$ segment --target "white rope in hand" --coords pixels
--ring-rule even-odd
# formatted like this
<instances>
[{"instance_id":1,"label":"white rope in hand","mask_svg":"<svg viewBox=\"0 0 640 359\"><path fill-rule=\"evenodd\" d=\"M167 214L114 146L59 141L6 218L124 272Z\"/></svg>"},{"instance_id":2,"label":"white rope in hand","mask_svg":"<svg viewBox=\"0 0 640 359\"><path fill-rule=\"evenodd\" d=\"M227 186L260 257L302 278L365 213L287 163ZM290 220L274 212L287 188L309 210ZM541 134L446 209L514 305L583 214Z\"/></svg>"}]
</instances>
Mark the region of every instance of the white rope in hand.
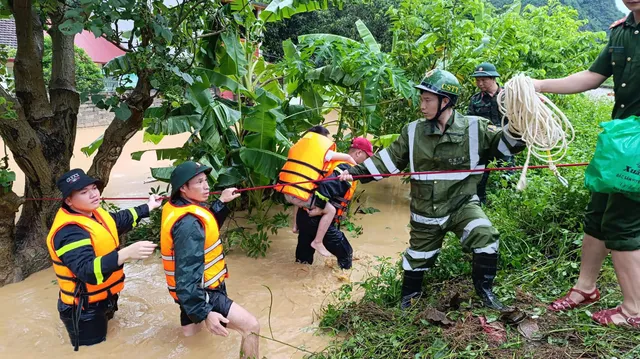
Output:
<instances>
[{"instance_id":1,"label":"white rope in hand","mask_svg":"<svg viewBox=\"0 0 640 359\"><path fill-rule=\"evenodd\" d=\"M568 182L559 173L555 164L562 160L567 152L569 144L573 141L575 133L571 123L558 107L544 95L536 92L532 79L520 73L505 83L504 90L498 94L499 111L503 114L502 123L503 128L507 118L509 131L518 139L526 143L528 151L527 158L520 178L517 185L517 190L523 190L526 186L526 173L532 155L541 160L548 162L550 169L564 186L568 186Z\"/></svg>"}]
</instances>

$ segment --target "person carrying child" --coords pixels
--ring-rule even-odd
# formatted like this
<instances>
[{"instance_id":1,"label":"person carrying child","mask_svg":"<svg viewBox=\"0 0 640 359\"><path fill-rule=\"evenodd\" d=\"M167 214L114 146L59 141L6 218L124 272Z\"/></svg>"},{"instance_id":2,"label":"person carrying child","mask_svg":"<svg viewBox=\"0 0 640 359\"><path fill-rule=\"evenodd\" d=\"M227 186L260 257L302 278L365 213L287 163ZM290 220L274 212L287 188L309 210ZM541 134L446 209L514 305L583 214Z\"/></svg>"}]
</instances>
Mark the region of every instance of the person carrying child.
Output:
<instances>
[{"instance_id":1,"label":"person carrying child","mask_svg":"<svg viewBox=\"0 0 640 359\"><path fill-rule=\"evenodd\" d=\"M276 190L284 194L286 201L296 206L294 210L293 231L297 234L296 217L298 208L310 210L316 207L323 209L317 232L311 246L323 256L330 256L331 254L323 244L323 239L336 214L336 208L327 204L327 199L322 197L315 189L319 186L314 182L300 183L307 181L315 181L326 177L331 161L343 161L355 165L354 159L348 154L336 152L336 144L328 137L330 132L322 126L318 125L309 129L298 142L291 147L288 154L288 158L279 175L278 182L281 186L276 187Z\"/></svg>"}]
</instances>

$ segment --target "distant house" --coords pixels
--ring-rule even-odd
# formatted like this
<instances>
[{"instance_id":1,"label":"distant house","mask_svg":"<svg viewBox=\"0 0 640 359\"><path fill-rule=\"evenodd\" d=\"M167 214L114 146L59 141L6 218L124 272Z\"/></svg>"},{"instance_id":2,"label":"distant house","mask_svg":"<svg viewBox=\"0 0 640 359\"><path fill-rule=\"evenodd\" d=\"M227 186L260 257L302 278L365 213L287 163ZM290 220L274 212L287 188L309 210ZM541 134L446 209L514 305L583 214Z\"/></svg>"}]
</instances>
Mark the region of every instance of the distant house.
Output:
<instances>
[{"instance_id":1,"label":"distant house","mask_svg":"<svg viewBox=\"0 0 640 359\"><path fill-rule=\"evenodd\" d=\"M97 66L101 68L110 61L115 58L125 54L125 52L116 46L101 37L97 38L89 31L83 30L83 32L75 36L74 45L84 50ZM0 44L13 48L17 48L17 40L15 27L15 23L13 19L0 19ZM111 90L113 80L105 79L105 84L106 90ZM10 74L13 72L13 59L10 58L7 67Z\"/></svg>"}]
</instances>

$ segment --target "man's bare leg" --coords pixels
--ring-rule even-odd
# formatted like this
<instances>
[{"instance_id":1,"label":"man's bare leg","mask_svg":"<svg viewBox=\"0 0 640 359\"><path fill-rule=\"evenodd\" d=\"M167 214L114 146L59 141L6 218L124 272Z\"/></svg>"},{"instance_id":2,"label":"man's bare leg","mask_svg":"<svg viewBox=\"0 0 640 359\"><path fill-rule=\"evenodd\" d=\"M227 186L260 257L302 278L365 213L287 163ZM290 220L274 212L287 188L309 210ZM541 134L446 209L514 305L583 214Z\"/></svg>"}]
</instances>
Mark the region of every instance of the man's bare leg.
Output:
<instances>
[{"instance_id":1,"label":"man's bare leg","mask_svg":"<svg viewBox=\"0 0 640 359\"><path fill-rule=\"evenodd\" d=\"M260 325L256 317L250 313L240 305L234 302L229 311L227 318L229 321L228 328L236 331L240 333L242 337L240 353L240 359L259 359L259 337L255 334L259 334L260 330Z\"/></svg>"},{"instance_id":2,"label":"man's bare leg","mask_svg":"<svg viewBox=\"0 0 640 359\"><path fill-rule=\"evenodd\" d=\"M311 247L318 251L321 255L327 257L332 255L326 248L323 244L324 237L328 229L332 222L335 217L336 209L333 205L327 203L322 211L322 216L320 220L318 228L315 239L311 244Z\"/></svg>"},{"instance_id":3,"label":"man's bare leg","mask_svg":"<svg viewBox=\"0 0 640 359\"><path fill-rule=\"evenodd\" d=\"M297 213L299 209L299 207L294 205L293 208L293 221L292 232L297 234L299 231L298 227L297 226Z\"/></svg>"},{"instance_id":4,"label":"man's bare leg","mask_svg":"<svg viewBox=\"0 0 640 359\"><path fill-rule=\"evenodd\" d=\"M618 281L620 285L623 296L623 301L621 305L622 311L625 315L632 317L636 317L640 316L640 249L633 251L611 251L615 270ZM615 324L625 323L624 318L618 314L611 317Z\"/></svg>"},{"instance_id":5,"label":"man's bare leg","mask_svg":"<svg viewBox=\"0 0 640 359\"><path fill-rule=\"evenodd\" d=\"M182 330L184 337L188 337L192 336L196 334L201 330L203 326L203 322L201 323L195 324L193 323L188 325L182 326Z\"/></svg>"},{"instance_id":6,"label":"man's bare leg","mask_svg":"<svg viewBox=\"0 0 640 359\"><path fill-rule=\"evenodd\" d=\"M574 288L582 291L586 293L592 293L596 288L596 283L604 260L610 251L605 246L604 242L592 236L585 234L583 239L580 272L578 280ZM572 292L569 298L576 303L580 303L586 299L580 293Z\"/></svg>"}]
</instances>

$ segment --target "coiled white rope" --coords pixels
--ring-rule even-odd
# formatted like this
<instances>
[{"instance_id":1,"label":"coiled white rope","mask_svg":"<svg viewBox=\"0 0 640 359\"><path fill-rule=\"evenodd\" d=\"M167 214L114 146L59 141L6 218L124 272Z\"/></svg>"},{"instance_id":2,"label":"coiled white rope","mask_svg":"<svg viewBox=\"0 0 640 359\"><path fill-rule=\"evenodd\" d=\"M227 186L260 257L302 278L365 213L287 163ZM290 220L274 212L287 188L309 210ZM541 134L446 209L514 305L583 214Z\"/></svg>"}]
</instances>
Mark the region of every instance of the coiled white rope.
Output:
<instances>
[{"instance_id":1,"label":"coiled white rope","mask_svg":"<svg viewBox=\"0 0 640 359\"><path fill-rule=\"evenodd\" d=\"M573 141L575 134L573 127L567 118L559 108L544 95L536 92L532 79L520 73L505 83L504 90L498 94L499 111L503 114L502 123L503 128L507 118L509 131L518 139L526 143L528 151L527 158L520 178L517 185L518 190L526 189L526 173L532 155L537 158L548 163L550 169L564 186L568 186L568 182L559 173L555 164L563 159L567 152L569 144Z\"/></svg>"}]
</instances>

